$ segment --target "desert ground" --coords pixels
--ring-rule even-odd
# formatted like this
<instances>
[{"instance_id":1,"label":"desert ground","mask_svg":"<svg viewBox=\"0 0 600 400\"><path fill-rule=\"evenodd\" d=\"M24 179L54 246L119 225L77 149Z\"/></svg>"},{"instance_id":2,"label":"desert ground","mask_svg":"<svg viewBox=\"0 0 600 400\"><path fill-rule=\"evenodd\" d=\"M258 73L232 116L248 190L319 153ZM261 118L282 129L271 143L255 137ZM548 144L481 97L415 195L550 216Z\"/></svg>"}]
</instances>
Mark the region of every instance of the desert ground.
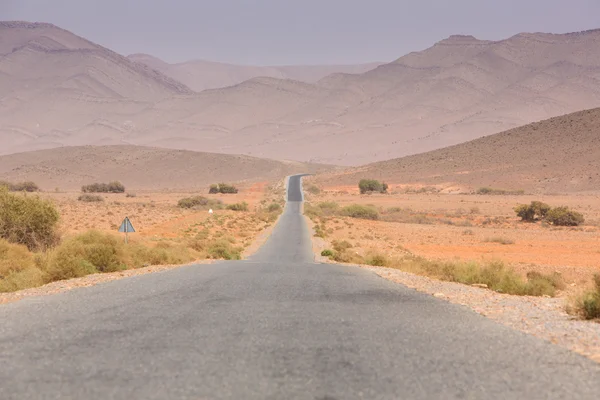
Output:
<instances>
[{"instance_id":1,"label":"desert ground","mask_svg":"<svg viewBox=\"0 0 600 400\"><path fill-rule=\"evenodd\" d=\"M349 241L352 245L352 251L362 255L375 251L382 252L389 257L400 257L408 253L432 259L485 262L502 261L511 266L524 275L531 270L546 273L559 272L568 286L561 295L567 296L590 285L594 274L600 273L600 194L547 195L543 196L527 195L466 195L431 193L399 193L404 188L392 186L389 194L360 195L357 186L330 186L322 188L319 194L307 193L307 202L315 204L322 202L335 202L341 207L352 204L372 205L380 211L380 219L375 221L344 217L329 217L317 219L317 223L325 233L325 241L330 244L334 241ZM535 200L542 201L552 206L567 206L584 214L586 221L582 227L558 227L548 226L540 222L530 223L521 222L512 209L519 204L527 204ZM307 178L307 185L311 185L315 178Z\"/></svg>"}]
</instances>

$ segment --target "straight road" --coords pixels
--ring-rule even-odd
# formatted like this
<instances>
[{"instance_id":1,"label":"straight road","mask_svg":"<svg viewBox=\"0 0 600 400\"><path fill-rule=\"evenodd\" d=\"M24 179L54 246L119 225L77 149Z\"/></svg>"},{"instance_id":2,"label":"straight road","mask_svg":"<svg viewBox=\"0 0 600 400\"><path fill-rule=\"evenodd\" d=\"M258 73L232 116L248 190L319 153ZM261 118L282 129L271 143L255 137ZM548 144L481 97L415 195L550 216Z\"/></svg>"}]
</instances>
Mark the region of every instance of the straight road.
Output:
<instances>
[{"instance_id":1,"label":"straight road","mask_svg":"<svg viewBox=\"0 0 600 400\"><path fill-rule=\"evenodd\" d=\"M600 367L589 360L542 341L497 324L465 308L445 302L385 280L361 268L316 264L310 249L310 234L300 213L302 197L300 176L289 179L288 204L269 241L250 260L184 267L167 272L135 277L47 297L32 298L0 307L0 399L298 399L317 400L368 399L600 399Z\"/></svg>"}]
</instances>

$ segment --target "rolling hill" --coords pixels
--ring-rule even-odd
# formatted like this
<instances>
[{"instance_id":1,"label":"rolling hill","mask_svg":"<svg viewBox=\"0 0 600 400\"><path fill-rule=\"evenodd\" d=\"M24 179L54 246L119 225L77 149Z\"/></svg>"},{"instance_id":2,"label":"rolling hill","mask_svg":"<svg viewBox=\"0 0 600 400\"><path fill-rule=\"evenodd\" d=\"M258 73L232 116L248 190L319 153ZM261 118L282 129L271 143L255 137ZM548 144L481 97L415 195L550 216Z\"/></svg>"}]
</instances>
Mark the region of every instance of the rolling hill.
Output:
<instances>
[{"instance_id":1,"label":"rolling hill","mask_svg":"<svg viewBox=\"0 0 600 400\"><path fill-rule=\"evenodd\" d=\"M488 187L546 193L559 192L569 192L600 191L600 108L557 117L453 146L425 153L319 175L317 181L324 186L356 185L360 179L370 178L383 180L391 184L434 185L454 191L459 190L463 191L474 190L480 187Z\"/></svg>"},{"instance_id":2,"label":"rolling hill","mask_svg":"<svg viewBox=\"0 0 600 400\"><path fill-rule=\"evenodd\" d=\"M315 173L331 169L331 166L261 159L242 155L228 155L135 146L117 145L119 146L94 146L66 147L0 156L0 179L13 182L34 181L44 190L78 190L83 184L120 180L128 188L140 190L205 190L209 184L222 181L229 182L245 182L274 181L295 173Z\"/></svg>"}]
</instances>

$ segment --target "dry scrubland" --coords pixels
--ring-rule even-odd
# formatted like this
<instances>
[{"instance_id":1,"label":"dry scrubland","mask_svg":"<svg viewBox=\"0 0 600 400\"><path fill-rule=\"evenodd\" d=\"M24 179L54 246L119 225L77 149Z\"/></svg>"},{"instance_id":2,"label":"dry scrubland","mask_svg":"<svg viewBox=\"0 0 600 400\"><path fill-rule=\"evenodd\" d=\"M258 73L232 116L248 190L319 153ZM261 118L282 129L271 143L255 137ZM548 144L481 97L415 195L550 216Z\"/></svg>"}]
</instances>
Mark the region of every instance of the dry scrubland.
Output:
<instances>
[{"instance_id":1,"label":"dry scrubland","mask_svg":"<svg viewBox=\"0 0 600 400\"><path fill-rule=\"evenodd\" d=\"M275 222L284 204L283 182L271 185L264 182L240 187L239 194L208 194L208 186L204 192L180 193L156 193L152 192L83 194L78 192L58 193L0 193L3 205L23 198L41 200L46 210L55 210L58 222L48 241L23 240L23 245L13 243L19 241L19 235L8 235L8 241L0 238L0 292L8 292L42 285L53 281L79 277L100 272L111 272L154 265L181 264L207 259L239 259L260 234ZM129 244L124 243L124 235L116 232L125 215L129 217L138 232L129 235ZM197 198L201 196L205 199L191 208L177 206L183 198ZM80 196L97 196L101 201L81 201ZM5 233L11 230L0 221L0 231ZM29 230L25 236L30 239L35 236ZM214 209L214 214L209 214L209 208ZM28 211L29 216L37 214Z\"/></svg>"},{"instance_id":2,"label":"dry scrubland","mask_svg":"<svg viewBox=\"0 0 600 400\"><path fill-rule=\"evenodd\" d=\"M600 199L598 195L543 196L521 195L455 195L426 192L433 189L420 186L390 185L390 194L360 195L358 186L328 187L324 190L314 185L315 178L307 178L305 185L307 192L307 203L305 210L315 223L316 235L324 238L329 248L318 249L326 256L336 261L386 266L443 279L472 284L485 284L495 290L507 293L558 296L582 301L580 294L593 287L594 275L600 273ZM574 227L557 227L544 222L526 223L519 220L513 208L519 204L527 204L538 199L552 206L567 206L584 214L586 220L583 225ZM596 298L600 306L600 292Z\"/></svg>"}]
</instances>

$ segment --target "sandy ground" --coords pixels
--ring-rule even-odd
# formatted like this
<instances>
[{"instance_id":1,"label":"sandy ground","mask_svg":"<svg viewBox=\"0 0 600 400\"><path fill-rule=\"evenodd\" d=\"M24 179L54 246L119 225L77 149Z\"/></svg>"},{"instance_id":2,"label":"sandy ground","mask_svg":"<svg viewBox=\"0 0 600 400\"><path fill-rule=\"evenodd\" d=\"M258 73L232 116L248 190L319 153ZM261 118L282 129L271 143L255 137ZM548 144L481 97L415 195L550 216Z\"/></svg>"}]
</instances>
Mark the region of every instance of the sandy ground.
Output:
<instances>
[{"instance_id":1,"label":"sandy ground","mask_svg":"<svg viewBox=\"0 0 600 400\"><path fill-rule=\"evenodd\" d=\"M120 223L125 216L129 217L137 232L129 235L129 240L142 242L150 246L161 241L180 241L201 231L208 231L212 237L219 235L233 237L236 241L236 245L244 247L243 257L247 257L254 253L270 235L275 222L266 222L259 219L253 210L260 205L283 200L283 181L271 186L265 182L251 185L232 195L207 195L203 193L155 193L149 192L137 193L135 197L128 197L124 194L104 194L105 201L98 203L84 203L77 201L78 193L41 193L41 197L50 198L59 207L61 215L61 232L67 236L93 229L108 232L116 232ZM41 287L27 289L11 293L0 293L0 304L16 301L28 297L54 294L81 287L85 287L142 274L162 272L182 265L161 265L103 274L96 274L74 279L49 283ZM215 210L212 215L206 211L184 210L176 207L178 199L193 195L202 195L210 198L221 199L226 205L244 201L249 204L249 212L238 212L226 210ZM213 262L211 260L196 260L193 264Z\"/></svg>"},{"instance_id":2,"label":"sandy ground","mask_svg":"<svg viewBox=\"0 0 600 400\"><path fill-rule=\"evenodd\" d=\"M600 200L597 195L561 196L499 196L428 194L359 195L357 190L349 187L329 188L320 195L308 195L307 199L312 202L333 201L342 206L350 204L370 204L382 211L381 220L374 221L334 217L325 219L328 240L348 240L357 252L362 253L375 249L390 256L399 256L408 252L429 258L448 260L469 260L482 262L500 260L512 265L523 273L534 270L545 272L560 272L572 291L590 283L593 275L600 272ZM553 206L565 205L584 214L587 223L580 227L559 227L545 226L541 223L522 223L515 215L513 209L517 204L528 203L534 200L541 200ZM419 218L419 223L410 223L385 221L396 217L383 215L390 207L398 207L404 210L404 218ZM495 243L493 239L501 239L508 244Z\"/></svg>"}]
</instances>

